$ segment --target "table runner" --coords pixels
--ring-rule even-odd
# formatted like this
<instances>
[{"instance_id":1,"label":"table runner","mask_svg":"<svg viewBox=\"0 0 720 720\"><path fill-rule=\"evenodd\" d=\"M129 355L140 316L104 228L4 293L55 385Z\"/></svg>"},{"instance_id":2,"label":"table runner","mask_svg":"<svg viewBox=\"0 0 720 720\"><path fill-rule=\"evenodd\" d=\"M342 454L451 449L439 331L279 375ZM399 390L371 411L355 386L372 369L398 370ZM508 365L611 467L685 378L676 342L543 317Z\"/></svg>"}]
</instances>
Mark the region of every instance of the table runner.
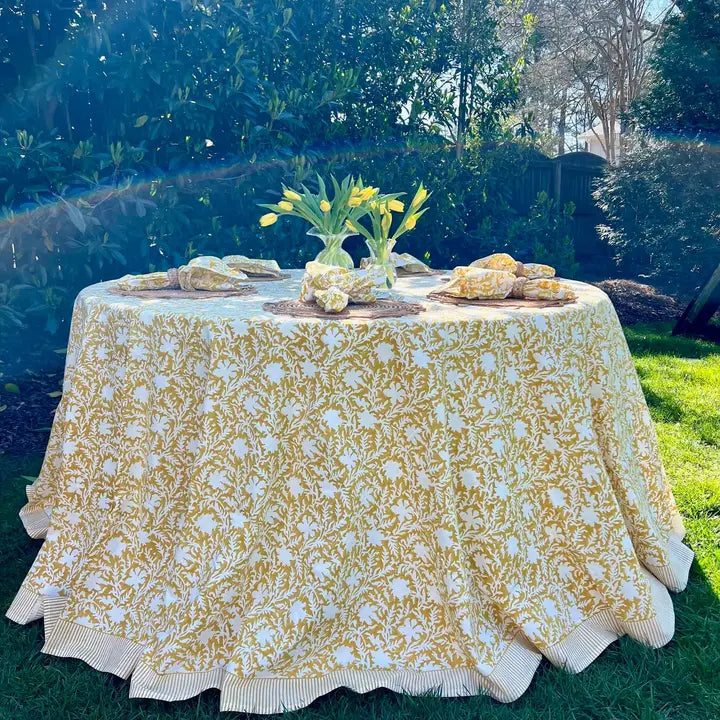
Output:
<instances>
[{"instance_id":1,"label":"table runner","mask_svg":"<svg viewBox=\"0 0 720 720\"><path fill-rule=\"evenodd\" d=\"M110 282L85 289L75 303L64 388L42 470L20 515L30 535L46 539L7 616L22 624L44 616L47 653L83 659L96 668L131 678L130 695L175 701L213 686L221 689L221 709L267 713L301 707L335 687L465 695L482 691L509 702L526 690L542 656L572 672L581 670L622 633L655 647L670 641L675 628L669 592L684 588L693 554L680 542L684 531L658 455L655 433L617 317L607 297L597 288L573 282L579 301L564 307L515 309L452 307L429 302L419 316L378 320L288 319L264 313L262 303L297 296L301 273L293 271L291 280L260 286L258 295L204 301L154 300L113 296ZM437 285L437 277L400 278L398 297L419 302Z\"/></svg>"}]
</instances>

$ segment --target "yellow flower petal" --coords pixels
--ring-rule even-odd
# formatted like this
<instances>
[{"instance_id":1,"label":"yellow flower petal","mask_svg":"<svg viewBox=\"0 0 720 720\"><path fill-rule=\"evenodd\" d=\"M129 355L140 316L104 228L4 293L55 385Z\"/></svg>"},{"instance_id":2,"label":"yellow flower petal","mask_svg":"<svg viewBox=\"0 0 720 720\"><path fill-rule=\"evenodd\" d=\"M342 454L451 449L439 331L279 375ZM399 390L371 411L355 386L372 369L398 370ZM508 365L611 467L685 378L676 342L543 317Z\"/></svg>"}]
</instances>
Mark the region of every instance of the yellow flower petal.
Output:
<instances>
[{"instance_id":1,"label":"yellow flower petal","mask_svg":"<svg viewBox=\"0 0 720 720\"><path fill-rule=\"evenodd\" d=\"M357 207L362 203L362 199L357 195L353 197L350 197L348 201L348 205L351 207Z\"/></svg>"},{"instance_id":2,"label":"yellow flower petal","mask_svg":"<svg viewBox=\"0 0 720 720\"><path fill-rule=\"evenodd\" d=\"M376 189L370 186L363 189L360 193L361 199L365 201L370 199L375 193Z\"/></svg>"},{"instance_id":3,"label":"yellow flower petal","mask_svg":"<svg viewBox=\"0 0 720 720\"><path fill-rule=\"evenodd\" d=\"M388 208L393 211L402 212L404 209L404 205L400 200L395 199L388 202Z\"/></svg>"},{"instance_id":4,"label":"yellow flower petal","mask_svg":"<svg viewBox=\"0 0 720 720\"><path fill-rule=\"evenodd\" d=\"M405 224L405 226L408 230L412 230L416 225L417 219L417 215L411 215L407 220Z\"/></svg>"},{"instance_id":5,"label":"yellow flower petal","mask_svg":"<svg viewBox=\"0 0 720 720\"><path fill-rule=\"evenodd\" d=\"M293 211L293 207L292 203L284 200L279 202L278 203L278 207L287 212Z\"/></svg>"},{"instance_id":6,"label":"yellow flower petal","mask_svg":"<svg viewBox=\"0 0 720 720\"><path fill-rule=\"evenodd\" d=\"M345 220L345 225L350 231L355 232L359 232L355 226L350 220Z\"/></svg>"},{"instance_id":7,"label":"yellow flower petal","mask_svg":"<svg viewBox=\"0 0 720 720\"><path fill-rule=\"evenodd\" d=\"M278 215L272 212L263 215L260 219L260 226L266 227L275 223L278 219Z\"/></svg>"},{"instance_id":8,"label":"yellow flower petal","mask_svg":"<svg viewBox=\"0 0 720 720\"><path fill-rule=\"evenodd\" d=\"M294 191L289 189L285 189L283 193L284 197L289 200L296 201L301 201L302 199L301 195Z\"/></svg>"},{"instance_id":9,"label":"yellow flower petal","mask_svg":"<svg viewBox=\"0 0 720 720\"><path fill-rule=\"evenodd\" d=\"M417 207L427 198L428 194L427 190L421 184L416 193L413 199L412 203L412 207Z\"/></svg>"},{"instance_id":10,"label":"yellow flower petal","mask_svg":"<svg viewBox=\"0 0 720 720\"><path fill-rule=\"evenodd\" d=\"M331 203L324 199L320 201L320 209L324 212L329 212L331 209Z\"/></svg>"}]
</instances>

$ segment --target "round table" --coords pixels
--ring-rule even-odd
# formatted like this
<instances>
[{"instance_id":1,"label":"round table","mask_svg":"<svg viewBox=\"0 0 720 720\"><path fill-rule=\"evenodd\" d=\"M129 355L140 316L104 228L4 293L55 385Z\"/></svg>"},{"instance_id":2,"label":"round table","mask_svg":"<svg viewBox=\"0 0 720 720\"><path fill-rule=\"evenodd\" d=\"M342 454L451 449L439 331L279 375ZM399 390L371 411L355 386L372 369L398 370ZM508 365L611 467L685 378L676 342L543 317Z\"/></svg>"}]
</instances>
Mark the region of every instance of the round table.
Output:
<instances>
[{"instance_id":1,"label":"round table","mask_svg":"<svg viewBox=\"0 0 720 720\"><path fill-rule=\"evenodd\" d=\"M7 615L21 624L44 616L47 653L83 659L98 669L131 678L130 695L171 700L186 698L212 686L221 689L221 709L266 713L301 707L338 686L454 696L484 692L508 702L525 692L542 657L576 673L622 633L654 647L669 642L675 628L669 593L684 588L693 553L681 543L683 528L659 457L655 433L619 323L607 295L591 286L573 282L579 300L563 307L502 309L443 305L423 299L440 281L435 277L400 278L395 289L400 296L426 304L420 315L371 321L280 317L263 311L263 302L299 296L301 270L285 281L260 283L256 295L202 300L119 297L108 282L82 290L75 305L63 393L40 476L20 514L30 535L47 538Z\"/></svg>"}]
</instances>

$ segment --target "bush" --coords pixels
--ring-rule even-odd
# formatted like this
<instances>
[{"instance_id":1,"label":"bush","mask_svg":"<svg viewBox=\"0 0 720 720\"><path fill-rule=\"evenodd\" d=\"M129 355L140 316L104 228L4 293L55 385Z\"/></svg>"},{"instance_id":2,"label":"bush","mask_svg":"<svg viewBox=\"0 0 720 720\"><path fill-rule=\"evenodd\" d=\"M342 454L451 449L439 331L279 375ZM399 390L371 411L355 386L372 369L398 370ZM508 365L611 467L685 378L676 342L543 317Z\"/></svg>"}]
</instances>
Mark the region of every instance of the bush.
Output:
<instances>
[{"instance_id":1,"label":"bush","mask_svg":"<svg viewBox=\"0 0 720 720\"><path fill-rule=\"evenodd\" d=\"M620 165L608 168L595 193L596 199L608 218L608 224L600 227L600 232L614 250L621 270L625 276L650 279L668 292L678 291L689 293L697 289L720 261L720 212L717 205L718 189L720 185L720 157L715 150L702 144L676 143L653 139L646 135L639 135L629 148Z\"/></svg>"}]
</instances>

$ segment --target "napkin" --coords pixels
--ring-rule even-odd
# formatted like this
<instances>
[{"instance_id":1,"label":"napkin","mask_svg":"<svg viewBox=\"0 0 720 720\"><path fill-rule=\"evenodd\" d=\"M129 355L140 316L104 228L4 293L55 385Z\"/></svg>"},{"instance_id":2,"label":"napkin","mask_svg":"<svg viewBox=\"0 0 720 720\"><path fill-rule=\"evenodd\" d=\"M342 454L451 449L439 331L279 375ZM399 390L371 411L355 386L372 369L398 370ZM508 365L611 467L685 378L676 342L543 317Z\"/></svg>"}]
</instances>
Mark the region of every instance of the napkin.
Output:
<instances>
[{"instance_id":1,"label":"napkin","mask_svg":"<svg viewBox=\"0 0 720 720\"><path fill-rule=\"evenodd\" d=\"M506 298L512 290L516 278L512 273L503 271L469 266L458 266L453 271L450 282L441 288L441 291L455 297L471 299L499 299Z\"/></svg>"},{"instance_id":2,"label":"napkin","mask_svg":"<svg viewBox=\"0 0 720 720\"><path fill-rule=\"evenodd\" d=\"M279 277L281 273L278 263L274 260L256 259L252 259L242 255L227 255L221 259L231 268L245 273L248 275L274 277Z\"/></svg>"},{"instance_id":3,"label":"napkin","mask_svg":"<svg viewBox=\"0 0 720 720\"><path fill-rule=\"evenodd\" d=\"M347 307L349 300L349 296L335 285L326 290L316 290L314 296L316 302L325 312L332 313L339 313Z\"/></svg>"},{"instance_id":4,"label":"napkin","mask_svg":"<svg viewBox=\"0 0 720 720\"><path fill-rule=\"evenodd\" d=\"M522 297L530 299L549 300L575 300L577 296L570 286L553 278L539 278L537 279L530 279L525 282L522 291Z\"/></svg>"},{"instance_id":5,"label":"napkin","mask_svg":"<svg viewBox=\"0 0 720 720\"><path fill-rule=\"evenodd\" d=\"M495 253L474 261L470 265L470 267L504 271L515 274L518 264L516 260L510 255L506 253Z\"/></svg>"},{"instance_id":6,"label":"napkin","mask_svg":"<svg viewBox=\"0 0 720 720\"><path fill-rule=\"evenodd\" d=\"M389 255L389 259L392 265L398 270L408 273L414 274L427 273L431 272L431 268L425 263L408 253L399 254L392 251ZM362 258L360 264L361 269L367 269L374 264L373 258Z\"/></svg>"},{"instance_id":7,"label":"napkin","mask_svg":"<svg viewBox=\"0 0 720 720\"><path fill-rule=\"evenodd\" d=\"M555 275L555 268L548 265L537 263L518 263L517 275L530 279L547 278L553 278Z\"/></svg>"},{"instance_id":8,"label":"napkin","mask_svg":"<svg viewBox=\"0 0 720 720\"><path fill-rule=\"evenodd\" d=\"M137 275L127 275L117 280L117 286L123 290L153 290L179 288L188 291L200 290L211 291L232 291L244 286L243 281L248 279L243 272L233 269L220 259L212 256L202 256L190 260L187 264L175 269L171 269L165 272L159 272Z\"/></svg>"},{"instance_id":9,"label":"napkin","mask_svg":"<svg viewBox=\"0 0 720 720\"><path fill-rule=\"evenodd\" d=\"M315 261L306 263L306 271L302 279L300 300L311 301L318 290L327 290L334 287L346 294L350 303L365 303L375 301L378 296L387 294L384 271L376 266L363 270L349 269L326 265Z\"/></svg>"}]
</instances>

